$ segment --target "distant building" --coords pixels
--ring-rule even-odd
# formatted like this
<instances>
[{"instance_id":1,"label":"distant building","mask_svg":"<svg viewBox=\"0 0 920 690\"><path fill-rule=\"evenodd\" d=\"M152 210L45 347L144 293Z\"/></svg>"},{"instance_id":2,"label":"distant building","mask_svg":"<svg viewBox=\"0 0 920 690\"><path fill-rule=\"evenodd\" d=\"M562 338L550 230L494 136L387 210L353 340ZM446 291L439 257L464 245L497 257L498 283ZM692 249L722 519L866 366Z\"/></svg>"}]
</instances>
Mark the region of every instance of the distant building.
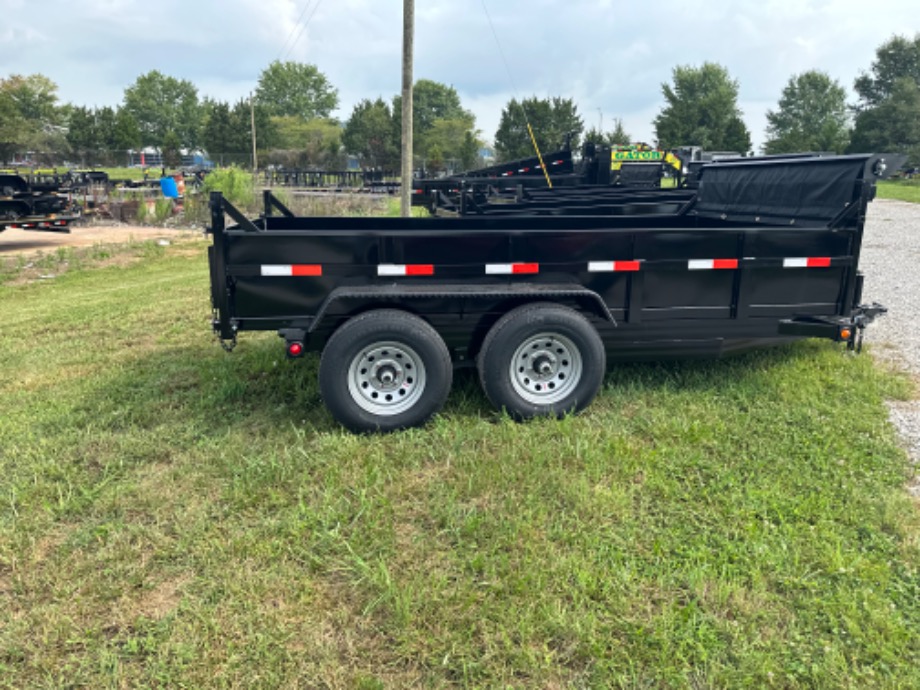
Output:
<instances>
[{"instance_id":1,"label":"distant building","mask_svg":"<svg viewBox=\"0 0 920 690\"><path fill-rule=\"evenodd\" d=\"M163 167L163 158L160 149L156 147L146 147L142 149L129 151L129 165L132 167ZM182 167L196 167L211 168L215 166L204 151L199 149L192 150L186 149L180 149Z\"/></svg>"}]
</instances>

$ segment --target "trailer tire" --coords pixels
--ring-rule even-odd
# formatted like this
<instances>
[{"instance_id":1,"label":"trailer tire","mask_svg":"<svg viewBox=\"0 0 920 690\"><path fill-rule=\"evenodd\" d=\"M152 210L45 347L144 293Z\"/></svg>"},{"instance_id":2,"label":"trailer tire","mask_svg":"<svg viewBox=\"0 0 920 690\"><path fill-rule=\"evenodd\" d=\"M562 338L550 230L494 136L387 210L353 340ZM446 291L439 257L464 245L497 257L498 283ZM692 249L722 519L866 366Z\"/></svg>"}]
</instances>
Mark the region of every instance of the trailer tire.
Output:
<instances>
[{"instance_id":1,"label":"trailer tire","mask_svg":"<svg viewBox=\"0 0 920 690\"><path fill-rule=\"evenodd\" d=\"M596 330L585 317L571 308L550 303L534 303L517 308L503 316L486 335L478 357L478 367L481 384L488 398L497 408L506 410L514 419L521 421L540 416L558 417L584 409L595 397L601 388L606 369L606 359L603 343Z\"/></svg>"},{"instance_id":2,"label":"trailer tire","mask_svg":"<svg viewBox=\"0 0 920 690\"><path fill-rule=\"evenodd\" d=\"M439 334L421 318L399 310L380 309L364 313L349 320L331 336L323 351L319 368L319 386L324 402L338 422L354 432L387 432L422 425L441 409L450 391L453 371L448 349Z\"/></svg>"}]
</instances>

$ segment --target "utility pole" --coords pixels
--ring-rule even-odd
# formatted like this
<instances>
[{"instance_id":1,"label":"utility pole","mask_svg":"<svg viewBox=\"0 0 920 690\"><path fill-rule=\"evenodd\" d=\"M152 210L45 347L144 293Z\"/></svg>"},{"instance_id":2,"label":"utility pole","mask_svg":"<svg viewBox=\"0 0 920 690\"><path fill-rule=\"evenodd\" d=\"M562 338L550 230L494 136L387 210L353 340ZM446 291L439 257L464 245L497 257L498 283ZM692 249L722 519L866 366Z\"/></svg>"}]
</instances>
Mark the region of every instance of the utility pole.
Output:
<instances>
[{"instance_id":1,"label":"utility pole","mask_svg":"<svg viewBox=\"0 0 920 690\"><path fill-rule=\"evenodd\" d=\"M254 175L258 171L257 156L256 131L255 124L253 95L251 91L250 96L251 124L252 150L253 164L253 171Z\"/></svg>"},{"instance_id":2,"label":"utility pole","mask_svg":"<svg viewBox=\"0 0 920 690\"><path fill-rule=\"evenodd\" d=\"M403 0L404 7L403 38L402 83L401 188L401 217L411 217L411 198L413 183L413 57L414 31L414 0Z\"/></svg>"}]
</instances>

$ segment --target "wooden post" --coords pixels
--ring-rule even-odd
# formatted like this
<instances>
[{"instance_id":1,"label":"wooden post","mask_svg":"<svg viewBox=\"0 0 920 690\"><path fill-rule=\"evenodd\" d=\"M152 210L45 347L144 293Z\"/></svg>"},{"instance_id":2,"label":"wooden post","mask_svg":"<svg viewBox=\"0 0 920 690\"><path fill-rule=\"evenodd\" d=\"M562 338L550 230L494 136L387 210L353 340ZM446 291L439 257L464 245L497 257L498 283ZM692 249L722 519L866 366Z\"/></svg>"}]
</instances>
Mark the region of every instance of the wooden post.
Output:
<instances>
[{"instance_id":1,"label":"wooden post","mask_svg":"<svg viewBox=\"0 0 920 690\"><path fill-rule=\"evenodd\" d=\"M401 217L411 217L411 198L413 183L412 175L413 169L413 54L414 32L414 0L403 0L404 8L402 80L402 111L401 164Z\"/></svg>"},{"instance_id":2,"label":"wooden post","mask_svg":"<svg viewBox=\"0 0 920 690\"><path fill-rule=\"evenodd\" d=\"M252 148L253 164L253 173L254 175L258 172L257 155L256 130L255 126L254 107L253 95L250 92L251 125Z\"/></svg>"}]
</instances>

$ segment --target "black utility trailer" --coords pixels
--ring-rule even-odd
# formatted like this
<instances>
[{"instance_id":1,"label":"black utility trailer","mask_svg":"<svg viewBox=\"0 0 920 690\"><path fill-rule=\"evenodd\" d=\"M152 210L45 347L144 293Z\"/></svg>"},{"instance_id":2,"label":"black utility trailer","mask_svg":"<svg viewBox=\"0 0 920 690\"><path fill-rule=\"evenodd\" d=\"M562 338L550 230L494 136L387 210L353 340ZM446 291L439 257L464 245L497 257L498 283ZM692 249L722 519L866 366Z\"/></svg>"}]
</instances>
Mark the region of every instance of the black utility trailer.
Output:
<instances>
[{"instance_id":1,"label":"black utility trailer","mask_svg":"<svg viewBox=\"0 0 920 690\"><path fill-rule=\"evenodd\" d=\"M0 174L0 232L9 229L21 229L69 233L69 225L80 217L80 211L66 195L59 193L61 182L56 176L52 179L27 180L20 175L8 174Z\"/></svg>"},{"instance_id":2,"label":"black utility trailer","mask_svg":"<svg viewBox=\"0 0 920 690\"><path fill-rule=\"evenodd\" d=\"M211 197L213 245L209 249L215 331L226 344L244 330L275 330L284 338L288 355L295 358L310 350L322 351L319 378L322 396L335 417L352 431L389 430L421 424L440 408L448 395L454 366L476 365L488 399L518 419L577 411L589 404L600 388L608 360L719 355L802 337L823 337L855 347L863 329L884 308L860 305L863 281L858 264L867 206L886 167L885 156L855 156L733 160L702 168L698 190L674 195L674 190L623 192L605 199L601 206L565 202L554 215L532 215L524 205L517 214L435 218L297 218L266 191L264 215L251 221L216 193ZM237 223L226 227L227 214Z\"/></svg>"}]
</instances>

